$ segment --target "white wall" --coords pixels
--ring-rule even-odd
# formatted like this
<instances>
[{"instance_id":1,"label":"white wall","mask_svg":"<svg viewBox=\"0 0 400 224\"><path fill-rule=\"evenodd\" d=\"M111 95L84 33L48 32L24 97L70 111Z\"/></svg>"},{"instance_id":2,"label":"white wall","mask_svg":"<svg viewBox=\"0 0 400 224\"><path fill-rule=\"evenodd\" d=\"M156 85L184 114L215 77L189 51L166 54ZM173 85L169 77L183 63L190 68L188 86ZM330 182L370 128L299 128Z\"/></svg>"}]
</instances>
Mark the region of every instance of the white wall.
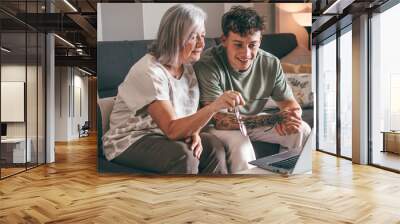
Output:
<instances>
[{"instance_id":1,"label":"white wall","mask_svg":"<svg viewBox=\"0 0 400 224\"><path fill-rule=\"evenodd\" d=\"M26 75L25 69L26 69L25 65L21 65L15 64L13 65L2 65L1 68L1 80L4 81L20 81L25 82L25 73ZM34 68L30 66L29 65L27 69L30 70Z\"/></svg>"},{"instance_id":2,"label":"white wall","mask_svg":"<svg viewBox=\"0 0 400 224\"><path fill-rule=\"evenodd\" d=\"M275 33L276 17L275 8L275 4L255 3L254 4L254 8L260 16L262 16L265 22L264 24L265 28L264 29L263 34L268 34Z\"/></svg>"},{"instance_id":3,"label":"white wall","mask_svg":"<svg viewBox=\"0 0 400 224\"><path fill-rule=\"evenodd\" d=\"M81 72L75 68L67 67L56 67L56 76L55 107L55 120L56 126L55 141L67 141L79 138L78 137L78 124L83 125L88 119L88 78L83 76ZM81 106L82 113L80 115L77 105ZM77 90L80 90L80 103L76 100L79 100Z\"/></svg>"},{"instance_id":4,"label":"white wall","mask_svg":"<svg viewBox=\"0 0 400 224\"><path fill-rule=\"evenodd\" d=\"M25 75L26 73L25 68L26 70L25 65L21 65L16 64L12 65L2 65L1 68L1 80L4 81L20 81L25 82ZM25 122L14 122L10 123L7 123L7 136L10 137L25 137ZM1 108L1 110L7 110L7 108ZM31 66L26 69L31 70Z\"/></svg>"},{"instance_id":5,"label":"white wall","mask_svg":"<svg viewBox=\"0 0 400 224\"><path fill-rule=\"evenodd\" d=\"M31 145L30 145L33 161L36 161L36 156L39 152L39 163L44 163L44 136L45 132L44 130L45 120L43 109L44 111L44 101L45 97L44 83L43 79L44 75L41 67L34 66L22 64L3 64L1 67L1 81L14 81L25 82L26 88L26 106L22 107L20 112L25 113L26 111L26 120L22 122L7 122L7 137L14 138L12 137L24 138L25 134L30 140ZM11 108L1 108L1 110L11 110Z\"/></svg>"},{"instance_id":6,"label":"white wall","mask_svg":"<svg viewBox=\"0 0 400 224\"><path fill-rule=\"evenodd\" d=\"M223 14L223 10L224 4L210 3L201 3L203 4L198 3L197 5L204 10L207 14L207 18L205 26L206 30L206 36L208 37L217 38L215 37L220 37L222 33L221 24L221 18Z\"/></svg>"},{"instance_id":7,"label":"white wall","mask_svg":"<svg viewBox=\"0 0 400 224\"><path fill-rule=\"evenodd\" d=\"M85 121L88 121L88 104L89 106L88 99L88 80L87 76L80 76L83 74L78 71L79 70L74 70L75 75L74 76L74 90L72 98L74 99L72 105L74 105L72 116L72 126L71 124L72 129L71 132L72 138L77 138L79 137L78 128L77 130L78 124L81 126L83 125ZM80 90L80 99L77 97L79 96L76 90ZM80 108L81 112L79 111L79 107L82 107ZM80 100L81 102L78 101Z\"/></svg>"},{"instance_id":8,"label":"white wall","mask_svg":"<svg viewBox=\"0 0 400 224\"><path fill-rule=\"evenodd\" d=\"M98 5L98 25L98 41L111 41L134 40L143 40L144 36L143 21L143 13L142 4L118 3L102 3Z\"/></svg>"},{"instance_id":9,"label":"white wall","mask_svg":"<svg viewBox=\"0 0 400 224\"><path fill-rule=\"evenodd\" d=\"M147 40L155 39L157 36L157 31L162 17L167 10L177 3L147 3L143 5L143 17L144 35L144 39ZM220 22L216 22L221 20L221 16L224 11L224 4L206 3L197 3L196 5L201 8L207 13L206 28L207 37L219 37L221 34Z\"/></svg>"},{"instance_id":10,"label":"white wall","mask_svg":"<svg viewBox=\"0 0 400 224\"><path fill-rule=\"evenodd\" d=\"M158 28L161 18L167 9L177 3L99 3L98 6L98 41L110 41L133 40L142 40L155 39ZM220 37L222 33L221 26L221 17L225 11L229 10L234 5L242 5L250 7L255 6L253 3L191 3L200 7L207 13L206 28L206 36L214 38L216 37ZM257 7L268 7L268 4L257 4ZM262 13L267 11L260 9L258 11ZM270 18L266 15L261 15L267 18Z\"/></svg>"},{"instance_id":11,"label":"white wall","mask_svg":"<svg viewBox=\"0 0 400 224\"><path fill-rule=\"evenodd\" d=\"M157 4L151 3L147 3L145 4L131 4L129 5L134 5L138 8L142 7L142 18L143 24L140 24L143 26L144 32L143 38L146 39L155 39L157 34L157 30L162 16L167 10L169 8L178 3L161 3ZM139 17L139 15L133 15L131 16ZM138 21L141 18L137 18Z\"/></svg>"},{"instance_id":12,"label":"white wall","mask_svg":"<svg viewBox=\"0 0 400 224\"><path fill-rule=\"evenodd\" d=\"M11 64L7 65L1 65L1 81L11 81L26 82L25 78L26 74L26 70L28 75L32 74L36 74L36 67L30 66L25 67L25 65ZM26 122L10 122L7 126L7 137L25 137L25 130ZM36 89L27 88L27 106L34 106L36 109L36 103L29 105L36 100ZM30 122L37 119L36 114L27 113L27 120ZM28 125L28 136L32 132L31 128L36 130L36 126ZM29 76L29 85L36 85L36 81L32 82ZM9 108L1 108L1 110L6 110ZM31 107L28 112L32 111Z\"/></svg>"},{"instance_id":13,"label":"white wall","mask_svg":"<svg viewBox=\"0 0 400 224\"><path fill-rule=\"evenodd\" d=\"M68 124L69 110L68 112L69 104L69 96L68 94L69 90L70 78L68 75L68 67L56 67L55 70L55 128L55 141L68 141Z\"/></svg>"}]
</instances>

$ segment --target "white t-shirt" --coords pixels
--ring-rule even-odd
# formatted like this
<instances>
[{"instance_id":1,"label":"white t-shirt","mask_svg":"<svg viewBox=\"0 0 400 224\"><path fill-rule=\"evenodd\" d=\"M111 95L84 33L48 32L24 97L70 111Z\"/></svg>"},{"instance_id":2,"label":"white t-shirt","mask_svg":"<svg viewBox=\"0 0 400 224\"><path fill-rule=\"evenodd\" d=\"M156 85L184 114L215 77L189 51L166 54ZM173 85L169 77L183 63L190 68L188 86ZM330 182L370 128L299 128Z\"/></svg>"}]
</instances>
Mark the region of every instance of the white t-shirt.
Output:
<instances>
[{"instance_id":1,"label":"white t-shirt","mask_svg":"<svg viewBox=\"0 0 400 224\"><path fill-rule=\"evenodd\" d=\"M199 94L198 83L192 65L188 64L184 65L184 71L180 79L174 78L163 65L158 62L154 56L147 54L133 65L125 79L119 86L116 100L110 118L110 128L103 137L104 152L107 159L111 160L119 155L135 142L144 136L153 133L165 134L159 128L147 112L147 106L155 100L169 100L174 108L177 118L189 116L197 111L199 100Z\"/></svg>"}]
</instances>

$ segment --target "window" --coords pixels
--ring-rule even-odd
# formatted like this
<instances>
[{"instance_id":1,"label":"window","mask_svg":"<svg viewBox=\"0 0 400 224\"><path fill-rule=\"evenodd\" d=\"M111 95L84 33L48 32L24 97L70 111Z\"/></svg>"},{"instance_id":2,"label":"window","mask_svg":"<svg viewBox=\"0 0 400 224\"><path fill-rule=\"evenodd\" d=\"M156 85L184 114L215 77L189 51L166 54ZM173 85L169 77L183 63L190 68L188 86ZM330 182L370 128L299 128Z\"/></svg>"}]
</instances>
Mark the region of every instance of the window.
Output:
<instances>
[{"instance_id":1,"label":"window","mask_svg":"<svg viewBox=\"0 0 400 224\"><path fill-rule=\"evenodd\" d=\"M400 32L392 27L398 27L398 21L400 21L400 5L397 5L381 13L373 15L371 19L371 93L370 103L371 105L370 117L371 123L370 127L372 146L371 163L377 165L393 169L400 170L400 155L386 150L384 144L385 141L383 132L387 132L400 130L400 69L398 59L398 55L400 51L400 42L399 44ZM400 141L398 141L396 148L398 148L400 154ZM400 132L398 138L400 139Z\"/></svg>"},{"instance_id":2,"label":"window","mask_svg":"<svg viewBox=\"0 0 400 224\"><path fill-rule=\"evenodd\" d=\"M340 43L340 155L345 157L352 158L352 38L351 25L348 28L344 30L339 39Z\"/></svg>"},{"instance_id":3,"label":"window","mask_svg":"<svg viewBox=\"0 0 400 224\"><path fill-rule=\"evenodd\" d=\"M9 102L8 106L4 101L0 106L1 114L8 115L1 118L2 127L4 127L0 148L0 178L4 178L11 175L18 173L45 163L45 80L45 62L46 58L45 45L46 43L45 34L31 27L24 24L17 19L0 11L0 18L8 23L3 23L0 32L0 39L1 51L0 64L1 98L10 99L10 95L14 95L15 102ZM35 1L33 2L18 2L18 7L22 10L21 14L26 13L38 13L43 12L44 1ZM15 5L13 2L1 2L0 6ZM18 108L18 112L14 110L10 108Z\"/></svg>"},{"instance_id":4,"label":"window","mask_svg":"<svg viewBox=\"0 0 400 224\"><path fill-rule=\"evenodd\" d=\"M318 119L317 123L318 127L317 140L318 143L317 148L324 151L336 154L336 115L336 49L336 40L334 35L329 42L329 40L318 47L318 84L317 82L318 88Z\"/></svg>"}]
</instances>

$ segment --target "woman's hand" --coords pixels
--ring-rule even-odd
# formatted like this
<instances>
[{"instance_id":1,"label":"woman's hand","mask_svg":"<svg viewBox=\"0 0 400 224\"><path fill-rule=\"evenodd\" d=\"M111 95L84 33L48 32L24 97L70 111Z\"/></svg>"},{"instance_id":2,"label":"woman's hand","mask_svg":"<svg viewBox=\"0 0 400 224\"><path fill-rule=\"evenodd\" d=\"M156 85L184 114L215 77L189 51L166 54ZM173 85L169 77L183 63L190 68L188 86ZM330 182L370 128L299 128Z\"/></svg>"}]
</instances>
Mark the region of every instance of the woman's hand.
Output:
<instances>
[{"instance_id":1,"label":"woman's hand","mask_svg":"<svg viewBox=\"0 0 400 224\"><path fill-rule=\"evenodd\" d=\"M185 141L188 145L189 143L190 148L193 152L193 155L198 159L200 159L201 154L203 149L202 146L201 139L198 133L194 133L191 137L188 137Z\"/></svg>"},{"instance_id":2,"label":"woman's hand","mask_svg":"<svg viewBox=\"0 0 400 224\"><path fill-rule=\"evenodd\" d=\"M244 105L245 103L244 99L243 98L239 92L230 90L225 92L213 102L209 105L213 107L215 112L217 112L221 110L222 109L230 109L240 105Z\"/></svg>"}]
</instances>

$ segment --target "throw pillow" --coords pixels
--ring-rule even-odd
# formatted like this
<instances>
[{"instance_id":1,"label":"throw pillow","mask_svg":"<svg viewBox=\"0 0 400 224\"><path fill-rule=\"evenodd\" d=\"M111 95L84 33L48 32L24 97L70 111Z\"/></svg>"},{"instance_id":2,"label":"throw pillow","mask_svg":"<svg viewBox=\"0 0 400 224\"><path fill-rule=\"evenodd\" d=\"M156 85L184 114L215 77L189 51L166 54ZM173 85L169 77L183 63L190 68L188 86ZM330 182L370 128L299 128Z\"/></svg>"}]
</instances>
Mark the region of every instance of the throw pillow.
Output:
<instances>
[{"instance_id":1,"label":"throw pillow","mask_svg":"<svg viewBox=\"0 0 400 224\"><path fill-rule=\"evenodd\" d=\"M309 73L302 73L298 74L294 73L287 73L286 76L287 81L290 86L291 86L293 94L296 100L302 108L306 108L314 106L313 105L313 96L311 82L311 74ZM265 109L269 110L270 109L277 109L277 106L275 102L270 98L267 102L265 106Z\"/></svg>"},{"instance_id":2,"label":"throw pillow","mask_svg":"<svg viewBox=\"0 0 400 224\"><path fill-rule=\"evenodd\" d=\"M287 75L286 73L286 78L289 84L292 88L293 94L295 98L302 108L311 107L313 104L313 98L311 82L311 74L309 73L295 74L288 73Z\"/></svg>"},{"instance_id":3,"label":"throw pillow","mask_svg":"<svg viewBox=\"0 0 400 224\"><path fill-rule=\"evenodd\" d=\"M100 110L101 114L102 128L102 133L103 135L108 131L110 123L110 116L114 105L115 99L115 97L106 97L108 98L104 98L98 99L98 103Z\"/></svg>"}]
</instances>

